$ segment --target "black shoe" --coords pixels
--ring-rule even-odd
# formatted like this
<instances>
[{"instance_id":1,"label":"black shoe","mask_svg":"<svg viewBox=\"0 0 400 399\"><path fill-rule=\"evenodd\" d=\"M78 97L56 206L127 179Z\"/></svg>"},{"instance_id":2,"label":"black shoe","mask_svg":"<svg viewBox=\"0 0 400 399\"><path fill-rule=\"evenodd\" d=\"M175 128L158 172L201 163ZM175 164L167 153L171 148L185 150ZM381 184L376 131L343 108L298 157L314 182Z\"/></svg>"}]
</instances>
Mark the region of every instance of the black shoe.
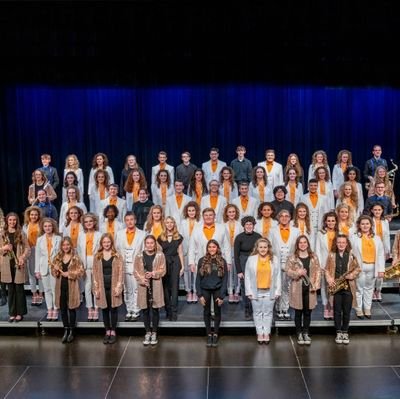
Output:
<instances>
[{"instance_id":1,"label":"black shoe","mask_svg":"<svg viewBox=\"0 0 400 399\"><path fill-rule=\"evenodd\" d=\"M213 343L213 337L212 335L208 335L207 338L207 347L211 347Z\"/></svg>"},{"instance_id":2,"label":"black shoe","mask_svg":"<svg viewBox=\"0 0 400 399\"><path fill-rule=\"evenodd\" d=\"M173 321L177 321L178 317L177 314L172 314L171 319L169 320Z\"/></svg>"},{"instance_id":3,"label":"black shoe","mask_svg":"<svg viewBox=\"0 0 400 399\"><path fill-rule=\"evenodd\" d=\"M216 334L214 334L212 338L212 347L217 347L218 345L218 335Z\"/></svg>"},{"instance_id":4,"label":"black shoe","mask_svg":"<svg viewBox=\"0 0 400 399\"><path fill-rule=\"evenodd\" d=\"M103 339L103 344L108 344L111 336L106 334Z\"/></svg>"},{"instance_id":5,"label":"black shoe","mask_svg":"<svg viewBox=\"0 0 400 399\"><path fill-rule=\"evenodd\" d=\"M7 303L7 297L5 288L5 284L2 283L0 289L0 306L5 306Z\"/></svg>"},{"instance_id":6,"label":"black shoe","mask_svg":"<svg viewBox=\"0 0 400 399\"><path fill-rule=\"evenodd\" d=\"M74 342L73 341L75 337L75 327L71 327L73 328L70 328L70 330L67 340L68 343Z\"/></svg>"},{"instance_id":7,"label":"black shoe","mask_svg":"<svg viewBox=\"0 0 400 399\"><path fill-rule=\"evenodd\" d=\"M250 321L248 320L252 320L252 316L250 312L247 310L245 312L245 320Z\"/></svg>"},{"instance_id":8,"label":"black shoe","mask_svg":"<svg viewBox=\"0 0 400 399\"><path fill-rule=\"evenodd\" d=\"M64 334L62 338L62 341L60 341L64 344L68 342L67 341L69 333L69 329L70 328L66 327L64 329Z\"/></svg>"},{"instance_id":9,"label":"black shoe","mask_svg":"<svg viewBox=\"0 0 400 399\"><path fill-rule=\"evenodd\" d=\"M117 340L116 335L110 335L109 338L108 343L111 344L112 344L116 343Z\"/></svg>"}]
</instances>

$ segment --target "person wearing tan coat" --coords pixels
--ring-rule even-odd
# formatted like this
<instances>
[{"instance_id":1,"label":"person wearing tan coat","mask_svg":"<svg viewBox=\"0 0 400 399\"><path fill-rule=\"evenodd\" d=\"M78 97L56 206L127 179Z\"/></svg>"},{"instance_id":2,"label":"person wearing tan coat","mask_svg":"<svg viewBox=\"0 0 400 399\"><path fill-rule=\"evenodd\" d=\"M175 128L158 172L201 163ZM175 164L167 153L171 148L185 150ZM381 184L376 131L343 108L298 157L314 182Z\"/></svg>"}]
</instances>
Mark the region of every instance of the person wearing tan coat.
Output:
<instances>
[{"instance_id":1,"label":"person wearing tan coat","mask_svg":"<svg viewBox=\"0 0 400 399\"><path fill-rule=\"evenodd\" d=\"M134 276L138 282L138 306L142 311L143 319L146 332L143 344L146 346L150 344L155 345L158 343L157 334L159 319L159 308L164 307L164 299L162 278L166 273L166 260L161 248L157 243L154 235L148 235L144 241L144 251L135 255L134 266Z\"/></svg>"},{"instance_id":2,"label":"person wearing tan coat","mask_svg":"<svg viewBox=\"0 0 400 399\"><path fill-rule=\"evenodd\" d=\"M5 219L4 230L0 236L0 263L1 283L6 283L8 287L9 322L18 322L22 320L27 311L26 299L24 289L24 284L26 280L26 263L30 253L30 249L26 235L22 231L17 214L12 212L6 215Z\"/></svg>"},{"instance_id":3,"label":"person wearing tan coat","mask_svg":"<svg viewBox=\"0 0 400 399\"><path fill-rule=\"evenodd\" d=\"M336 333L335 343L349 344L348 327L349 327L351 308L357 307L356 294L356 279L361 272L361 268L356 258L352 252L350 241L346 235L340 234L336 238L332 250L328 256L325 271L326 280L329 286L334 288L336 280L345 275L345 280L347 284L341 289L334 294L334 317Z\"/></svg>"},{"instance_id":4,"label":"person wearing tan coat","mask_svg":"<svg viewBox=\"0 0 400 399\"><path fill-rule=\"evenodd\" d=\"M56 307L60 309L64 328L64 334L62 338L62 343L70 343L74 340L76 324L76 310L80 305L80 292L79 281L85 274L83 264L81 260L74 250L72 241L70 237L64 237L61 242L60 246L60 250L56 256L51 266L51 273L56 280L55 287L55 301Z\"/></svg>"},{"instance_id":5,"label":"person wearing tan coat","mask_svg":"<svg viewBox=\"0 0 400 399\"><path fill-rule=\"evenodd\" d=\"M317 291L320 287L321 271L318 257L312 252L308 238L304 235L300 235L296 240L294 254L289 257L287 261L285 270L288 276L291 280L289 291L289 304L295 311L295 322L297 339L298 345L311 345L311 339L309 336L309 329L311 321L311 313L317 303Z\"/></svg>"},{"instance_id":6,"label":"person wearing tan coat","mask_svg":"<svg viewBox=\"0 0 400 399\"><path fill-rule=\"evenodd\" d=\"M123 272L123 258L115 249L112 234L106 233L101 236L98 250L94 257L93 264L93 275L92 290L96 300L97 306L102 309L103 320L106 331L103 341L104 344L114 344L116 341L116 328L118 320L118 307L122 305L122 296L124 279Z\"/></svg>"}]
</instances>

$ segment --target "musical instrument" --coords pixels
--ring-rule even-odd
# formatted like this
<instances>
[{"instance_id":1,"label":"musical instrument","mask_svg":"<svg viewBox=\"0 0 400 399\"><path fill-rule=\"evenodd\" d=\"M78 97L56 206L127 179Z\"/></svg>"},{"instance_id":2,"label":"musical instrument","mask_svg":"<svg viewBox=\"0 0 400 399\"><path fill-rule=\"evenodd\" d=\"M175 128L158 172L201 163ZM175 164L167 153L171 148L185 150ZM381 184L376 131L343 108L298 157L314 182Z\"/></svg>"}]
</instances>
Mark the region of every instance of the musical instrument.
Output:
<instances>
[{"instance_id":1,"label":"musical instrument","mask_svg":"<svg viewBox=\"0 0 400 399\"><path fill-rule=\"evenodd\" d=\"M153 300L152 283L153 279L151 277L148 282L147 290L149 306L152 307ZM147 272L152 272L153 267L152 263L151 265L147 265L145 261L145 257L143 255L143 261L145 274ZM151 267L151 271L150 269Z\"/></svg>"},{"instance_id":2,"label":"musical instrument","mask_svg":"<svg viewBox=\"0 0 400 399\"><path fill-rule=\"evenodd\" d=\"M334 285L330 286L328 284L328 291L329 295L333 295L340 291L341 289L347 290L350 288L348 280L346 277L350 274L356 269L354 267L343 274L338 278L334 280Z\"/></svg>"},{"instance_id":3,"label":"musical instrument","mask_svg":"<svg viewBox=\"0 0 400 399\"><path fill-rule=\"evenodd\" d=\"M301 276L302 284L303 282L304 286L309 286L312 291L314 290L314 288L309 276L308 275L308 274Z\"/></svg>"},{"instance_id":4,"label":"musical instrument","mask_svg":"<svg viewBox=\"0 0 400 399\"><path fill-rule=\"evenodd\" d=\"M10 243L10 241L7 234L5 233L4 229L5 225L5 221L4 214L1 208L0 209L0 235L2 236L4 245L9 245ZM15 264L15 267L18 268L19 266L17 257L13 249L12 249L8 251L7 250L9 258L14 260Z\"/></svg>"},{"instance_id":5,"label":"musical instrument","mask_svg":"<svg viewBox=\"0 0 400 399\"><path fill-rule=\"evenodd\" d=\"M386 269L384 273L384 279L391 279L395 277L400 277L400 262L398 262L398 263L387 268Z\"/></svg>"}]
</instances>

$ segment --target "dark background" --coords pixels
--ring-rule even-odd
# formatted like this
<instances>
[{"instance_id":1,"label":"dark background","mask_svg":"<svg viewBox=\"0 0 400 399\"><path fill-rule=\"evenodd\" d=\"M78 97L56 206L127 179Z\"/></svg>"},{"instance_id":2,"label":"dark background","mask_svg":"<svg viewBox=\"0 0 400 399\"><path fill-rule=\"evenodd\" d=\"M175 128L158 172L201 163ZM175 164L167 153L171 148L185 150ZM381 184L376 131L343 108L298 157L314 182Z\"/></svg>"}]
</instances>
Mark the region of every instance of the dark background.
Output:
<instances>
[{"instance_id":1,"label":"dark background","mask_svg":"<svg viewBox=\"0 0 400 399\"><path fill-rule=\"evenodd\" d=\"M250 160L257 162L263 158L265 148L276 148L278 161L285 162L289 152L297 152L307 169L313 150L326 149L332 167L338 151L345 147L353 152L354 163L362 168L375 142L383 145L385 157L399 160L398 135L400 96L398 89L400 64L397 56L399 32L396 3L387 1L361 2L228 2L113 1L59 2L0 2L0 32L2 59L0 66L0 132L1 180L0 203L5 211L24 210L31 171L39 165L41 152L50 152L61 176L66 154L78 154L87 181L92 155L99 150L107 153L118 182L125 155L133 152L147 172L156 161L156 154L161 149L168 150L170 163L177 166L181 150L192 151L194 163L200 164L207 159L209 147L216 145L221 148L221 159L230 162L237 144L247 145Z\"/></svg>"}]
</instances>

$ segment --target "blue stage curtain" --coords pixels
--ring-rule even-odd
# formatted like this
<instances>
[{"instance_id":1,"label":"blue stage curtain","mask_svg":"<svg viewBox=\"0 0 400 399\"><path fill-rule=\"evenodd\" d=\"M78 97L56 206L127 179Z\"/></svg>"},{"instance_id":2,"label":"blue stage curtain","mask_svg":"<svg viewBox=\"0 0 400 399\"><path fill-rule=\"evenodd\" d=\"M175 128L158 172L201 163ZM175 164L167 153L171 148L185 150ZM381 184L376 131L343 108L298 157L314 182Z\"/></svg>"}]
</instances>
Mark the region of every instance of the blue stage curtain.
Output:
<instances>
[{"instance_id":1,"label":"blue stage curtain","mask_svg":"<svg viewBox=\"0 0 400 399\"><path fill-rule=\"evenodd\" d=\"M117 87L48 87L40 86L8 87L0 91L1 179L0 205L7 211L14 210L21 212L27 206L27 188L31 181L31 173L40 163L40 153L50 153L61 177L66 155L70 153L77 154L85 174L86 186L92 157L95 152L107 153L118 183L126 154L133 153L149 175L151 166L156 163L158 150L167 150L169 162L175 166L180 163L180 153L188 149L192 154L192 161L198 165L207 160L210 146L220 147L220 159L229 163L235 156L235 149L238 144L247 146L247 155L254 164L264 159L265 148L275 148L278 162L285 163L290 151L299 154L304 168L307 170L313 151L323 148L328 154L331 168L335 162L337 152L344 148L352 151L355 165L363 168L365 160L371 156L371 148L376 143L382 144L385 158L399 159L400 91L388 88L277 87L260 85L192 86L127 88Z\"/></svg>"}]
</instances>

